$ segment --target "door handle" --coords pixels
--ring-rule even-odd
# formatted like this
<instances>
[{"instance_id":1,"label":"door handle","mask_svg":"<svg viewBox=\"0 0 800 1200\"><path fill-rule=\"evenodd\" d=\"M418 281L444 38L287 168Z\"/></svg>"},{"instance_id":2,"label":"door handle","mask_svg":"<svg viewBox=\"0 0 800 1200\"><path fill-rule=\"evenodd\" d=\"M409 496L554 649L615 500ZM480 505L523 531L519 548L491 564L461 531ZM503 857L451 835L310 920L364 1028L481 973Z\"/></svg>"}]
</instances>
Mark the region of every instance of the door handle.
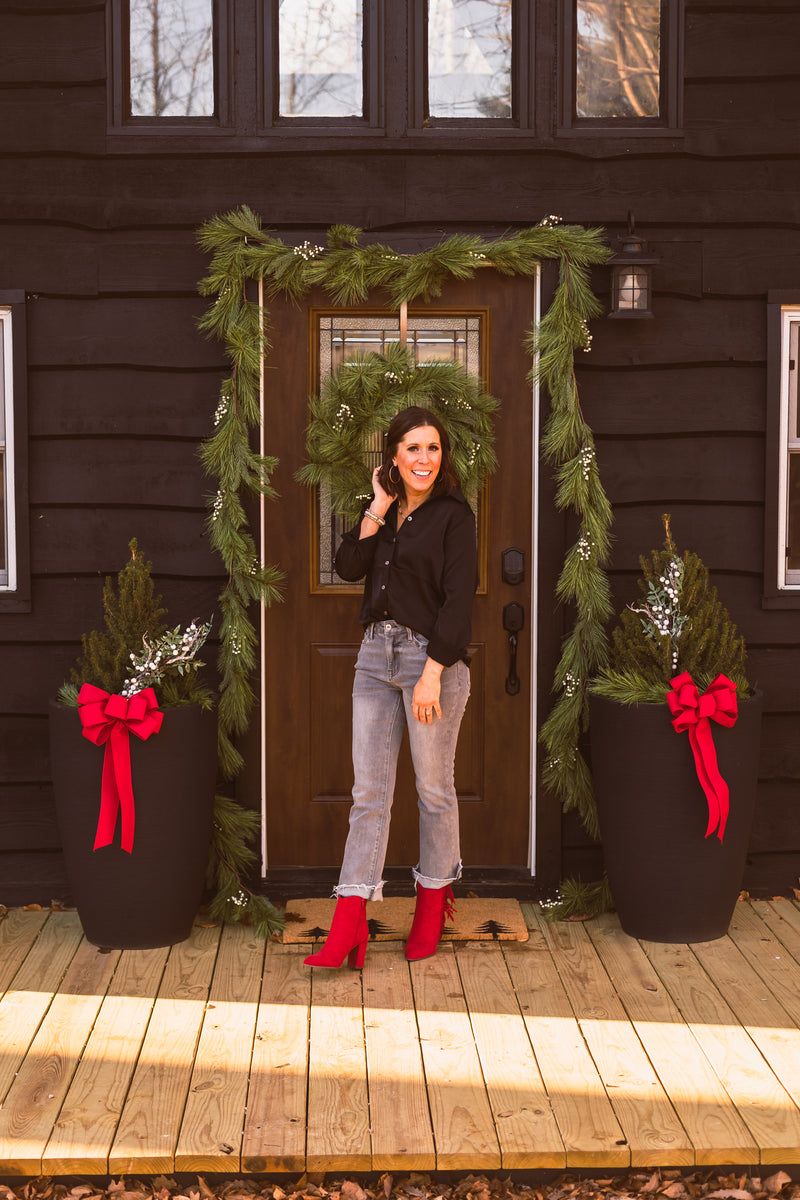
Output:
<instances>
[{"instance_id":1,"label":"door handle","mask_svg":"<svg viewBox=\"0 0 800 1200\"><path fill-rule=\"evenodd\" d=\"M505 683L505 690L510 695L517 695L520 690L520 682L517 672L516 660L518 641L517 635L524 625L524 609L518 602L512 602L505 605L503 609L503 628L508 634L510 654L509 670Z\"/></svg>"}]
</instances>

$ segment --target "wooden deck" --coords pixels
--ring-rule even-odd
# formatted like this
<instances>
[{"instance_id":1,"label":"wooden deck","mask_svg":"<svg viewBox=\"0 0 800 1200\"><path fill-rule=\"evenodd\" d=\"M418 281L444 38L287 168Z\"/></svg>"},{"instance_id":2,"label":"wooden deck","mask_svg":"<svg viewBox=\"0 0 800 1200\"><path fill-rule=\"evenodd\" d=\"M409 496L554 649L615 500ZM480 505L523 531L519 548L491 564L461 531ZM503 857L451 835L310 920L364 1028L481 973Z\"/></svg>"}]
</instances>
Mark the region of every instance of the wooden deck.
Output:
<instances>
[{"instance_id":1,"label":"wooden deck","mask_svg":"<svg viewBox=\"0 0 800 1200\"><path fill-rule=\"evenodd\" d=\"M301 966L308 947L260 942L245 929L196 927L190 940L169 950L102 953L84 941L76 913L11 912L0 928L0 1176L130 1174L404 1170L617 1169L648 1166L800 1163L800 906L784 901L739 903L729 937L691 947L636 942L622 933L613 915L585 923L548 924L535 906L524 906L532 933L529 943L456 943L443 946L434 958L408 967L399 943L373 944L363 972L310 970Z\"/></svg>"}]
</instances>

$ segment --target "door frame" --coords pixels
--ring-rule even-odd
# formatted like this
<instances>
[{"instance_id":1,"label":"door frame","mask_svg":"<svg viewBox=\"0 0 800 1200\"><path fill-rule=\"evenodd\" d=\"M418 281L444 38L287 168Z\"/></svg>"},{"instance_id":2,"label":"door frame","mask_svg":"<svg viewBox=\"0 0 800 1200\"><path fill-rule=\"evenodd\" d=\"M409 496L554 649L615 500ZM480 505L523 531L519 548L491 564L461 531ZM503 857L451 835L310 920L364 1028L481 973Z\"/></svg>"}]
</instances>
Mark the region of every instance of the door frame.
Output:
<instances>
[{"instance_id":1,"label":"door frame","mask_svg":"<svg viewBox=\"0 0 800 1200\"><path fill-rule=\"evenodd\" d=\"M531 563L529 652L524 667L529 672L530 692L529 776L529 830L527 864L531 879L537 875L538 776L537 765L538 726L538 691L539 567L540 540L539 536L541 467L539 454L541 417L540 390L538 380L535 376L530 390L532 441L531 448L531 545L526 548ZM266 878L269 864L267 814L266 752L269 720L266 696L266 683L268 667L268 641L266 635L266 607L262 602L259 613L259 675L257 693L260 701L259 776L261 831L260 853L262 879ZM265 357L262 353L259 378L259 453L264 456L266 419ZM542 271L540 262L529 279L532 290L533 328L538 327L541 317ZM259 499L259 559L264 563L266 551L267 503L263 493ZM259 325L263 336L264 293L263 280L258 280Z\"/></svg>"}]
</instances>

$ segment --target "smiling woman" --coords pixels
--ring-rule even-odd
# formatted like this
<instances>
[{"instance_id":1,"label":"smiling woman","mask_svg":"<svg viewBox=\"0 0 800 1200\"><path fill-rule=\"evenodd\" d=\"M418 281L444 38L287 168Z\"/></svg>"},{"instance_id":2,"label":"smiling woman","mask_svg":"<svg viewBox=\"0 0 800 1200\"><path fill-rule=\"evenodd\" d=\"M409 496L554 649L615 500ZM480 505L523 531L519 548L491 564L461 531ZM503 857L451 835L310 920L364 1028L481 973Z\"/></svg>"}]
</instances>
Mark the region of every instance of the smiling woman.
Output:
<instances>
[{"instance_id":1,"label":"smiling woman","mask_svg":"<svg viewBox=\"0 0 800 1200\"><path fill-rule=\"evenodd\" d=\"M406 959L428 958L435 952L453 898L452 885L462 874L458 800L454 779L456 744L470 689L468 648L472 634L472 606L478 580L475 516L457 486L447 432L433 412L413 405L395 414L386 431L382 465L373 471L371 497L358 524L345 535L336 558L336 569L343 579L354 581L366 575L359 621L364 631L354 673L352 742L354 779L347 840L336 893L337 904L329 935L323 949L305 960L311 966L339 967L347 955L350 966L363 967L367 939L366 900L381 900L397 767L403 732L407 731L415 775L419 824L419 860L412 873L416 888L415 916L406 946Z\"/></svg>"}]
</instances>

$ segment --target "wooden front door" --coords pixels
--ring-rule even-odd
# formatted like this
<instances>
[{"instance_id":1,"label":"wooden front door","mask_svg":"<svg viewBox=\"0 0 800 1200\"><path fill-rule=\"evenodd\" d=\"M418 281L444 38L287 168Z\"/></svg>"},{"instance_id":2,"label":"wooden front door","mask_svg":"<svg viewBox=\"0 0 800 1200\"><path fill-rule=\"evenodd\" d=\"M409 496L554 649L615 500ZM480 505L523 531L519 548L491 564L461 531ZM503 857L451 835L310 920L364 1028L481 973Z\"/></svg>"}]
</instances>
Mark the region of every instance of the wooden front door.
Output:
<instances>
[{"instance_id":1,"label":"wooden front door","mask_svg":"<svg viewBox=\"0 0 800 1200\"><path fill-rule=\"evenodd\" d=\"M265 368L264 413L267 448L282 460L274 479L281 500L266 506L266 561L280 564L287 574L286 601L267 610L264 621L263 764L266 860L268 868L338 866L346 837L351 785L351 688L361 631L357 621L361 589L343 585L330 570L334 524L319 497L293 482L293 474L303 461L308 395L319 390L319 372L356 349L381 349L381 339L397 337L398 314L374 305L344 310L313 296L305 306L273 308L268 335L272 348ZM482 375L488 390L502 401L496 420L499 467L479 500L481 582L474 609L470 700L461 730L455 778L460 799L463 860L468 866L525 866L529 860L531 765L531 659L533 403L523 340L534 319L535 287L533 281L501 278L486 270L475 281L451 283L434 303L409 308L408 327L418 358L457 357ZM417 806L408 746L404 743L393 810L388 866L413 865L418 857ZM511 650L503 612L510 622L523 615L516 655L518 684L508 684Z\"/></svg>"}]
</instances>

